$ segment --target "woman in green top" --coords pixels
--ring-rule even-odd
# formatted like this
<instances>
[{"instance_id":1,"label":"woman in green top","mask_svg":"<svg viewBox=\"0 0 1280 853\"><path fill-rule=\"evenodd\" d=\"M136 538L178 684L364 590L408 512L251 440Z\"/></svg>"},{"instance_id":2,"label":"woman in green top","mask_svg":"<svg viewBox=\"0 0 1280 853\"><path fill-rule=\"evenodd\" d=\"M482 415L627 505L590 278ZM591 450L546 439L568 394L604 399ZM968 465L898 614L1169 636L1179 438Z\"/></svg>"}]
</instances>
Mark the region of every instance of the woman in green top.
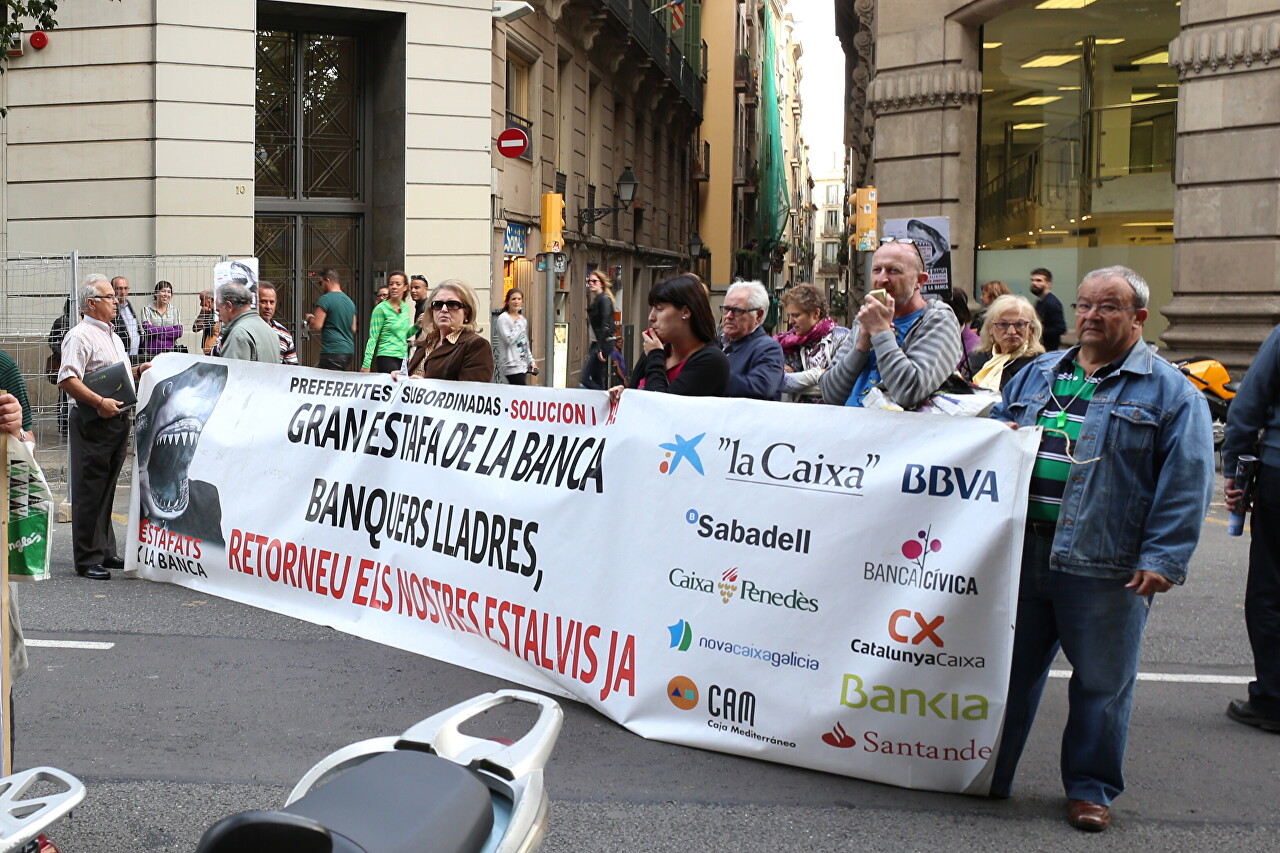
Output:
<instances>
[{"instance_id":1,"label":"woman in green top","mask_svg":"<svg viewBox=\"0 0 1280 853\"><path fill-rule=\"evenodd\" d=\"M369 334L361 371L367 373L373 370L380 373L390 373L401 368L408 351L406 340L409 335L414 318L414 312L403 300L407 286L407 275L399 270L389 273L387 280L388 298L375 306L372 313Z\"/></svg>"}]
</instances>

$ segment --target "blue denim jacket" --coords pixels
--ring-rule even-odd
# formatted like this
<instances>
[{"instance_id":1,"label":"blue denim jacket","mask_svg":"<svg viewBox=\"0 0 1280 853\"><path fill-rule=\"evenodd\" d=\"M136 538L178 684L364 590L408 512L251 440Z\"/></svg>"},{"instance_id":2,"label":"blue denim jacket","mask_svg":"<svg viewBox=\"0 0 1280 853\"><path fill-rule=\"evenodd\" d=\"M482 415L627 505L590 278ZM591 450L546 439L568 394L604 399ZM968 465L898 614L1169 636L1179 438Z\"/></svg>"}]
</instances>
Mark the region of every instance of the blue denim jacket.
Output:
<instances>
[{"instance_id":1,"label":"blue denim jacket","mask_svg":"<svg viewBox=\"0 0 1280 853\"><path fill-rule=\"evenodd\" d=\"M1077 575L1107 578L1128 578L1137 570L1153 571L1180 585L1184 582L1188 565L1197 544L1214 483L1214 458L1211 421L1206 402L1186 378L1141 341L1128 354L1119 368L1101 380L1089 405L1073 455L1081 461L1101 457L1099 461L1071 466L1050 558L1051 569ZM1032 427L1046 404L1060 364L1070 364L1078 348L1044 355L1018 373L1004 388L1002 401L992 410L990 417Z\"/></svg>"}]
</instances>

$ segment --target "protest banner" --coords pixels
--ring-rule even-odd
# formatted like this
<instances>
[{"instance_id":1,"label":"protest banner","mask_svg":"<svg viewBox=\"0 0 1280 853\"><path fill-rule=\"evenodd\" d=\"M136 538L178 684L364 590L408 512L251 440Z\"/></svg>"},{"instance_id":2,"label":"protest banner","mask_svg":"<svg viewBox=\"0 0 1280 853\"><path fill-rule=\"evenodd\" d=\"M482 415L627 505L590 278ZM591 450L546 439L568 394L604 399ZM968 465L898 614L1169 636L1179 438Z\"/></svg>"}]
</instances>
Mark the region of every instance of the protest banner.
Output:
<instances>
[{"instance_id":1,"label":"protest banner","mask_svg":"<svg viewBox=\"0 0 1280 853\"><path fill-rule=\"evenodd\" d=\"M177 583L583 701L642 736L918 788L984 793L1003 714L1027 488L1038 433L982 420L627 392L613 411L604 392L409 380L174 355L159 357L141 383L127 566L149 579Z\"/></svg>"}]
</instances>

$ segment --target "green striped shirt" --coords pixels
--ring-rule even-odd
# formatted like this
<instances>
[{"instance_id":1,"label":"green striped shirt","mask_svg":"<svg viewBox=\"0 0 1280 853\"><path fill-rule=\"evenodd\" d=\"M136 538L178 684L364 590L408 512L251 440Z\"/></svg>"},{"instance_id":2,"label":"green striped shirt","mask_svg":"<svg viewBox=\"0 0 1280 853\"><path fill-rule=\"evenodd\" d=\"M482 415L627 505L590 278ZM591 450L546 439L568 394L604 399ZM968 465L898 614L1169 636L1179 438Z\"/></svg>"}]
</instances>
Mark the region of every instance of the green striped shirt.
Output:
<instances>
[{"instance_id":1,"label":"green striped shirt","mask_svg":"<svg viewBox=\"0 0 1280 853\"><path fill-rule=\"evenodd\" d=\"M1045 429L1031 476L1027 521L1057 522L1071 465L1068 450L1074 450L1089 404L1101 379L1115 368L1108 364L1087 377L1082 367L1072 359L1068 365L1060 363L1051 391L1051 397L1037 418L1037 424Z\"/></svg>"}]
</instances>

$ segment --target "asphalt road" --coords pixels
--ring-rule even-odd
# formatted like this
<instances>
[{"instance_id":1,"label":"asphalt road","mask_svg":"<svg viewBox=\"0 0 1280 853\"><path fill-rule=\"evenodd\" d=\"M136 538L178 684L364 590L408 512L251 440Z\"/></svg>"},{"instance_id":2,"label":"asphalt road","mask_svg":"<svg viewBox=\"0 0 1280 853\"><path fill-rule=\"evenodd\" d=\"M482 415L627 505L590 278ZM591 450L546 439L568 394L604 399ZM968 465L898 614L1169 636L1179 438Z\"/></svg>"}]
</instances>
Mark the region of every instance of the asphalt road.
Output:
<instances>
[{"instance_id":1,"label":"asphalt road","mask_svg":"<svg viewBox=\"0 0 1280 853\"><path fill-rule=\"evenodd\" d=\"M1248 540L1227 537L1224 511L1219 504L1211 512L1186 586L1158 598L1147 630L1142 670L1153 677L1139 684L1127 764L1128 790L1118 802L1113 829L1098 837L1066 826L1057 767L1058 741L1065 714L1066 681L1051 679L1012 800L1000 801L912 791L641 739L582 706L565 702L566 724L546 779L552 798L547 851L1004 850L1272 850L1280 847L1280 737L1239 726L1222 713L1252 670L1241 611ZM70 570L68 529L56 536L55 579L19 590L27 639L113 642L111 649L30 648L31 670L15 684L16 767L50 764L77 774L90 788L86 801L51 833L65 853L190 851L207 825L234 810L278 807L293 783L315 760L340 745L371 736L396 733L434 711L505 682L178 587L119 577L107 583L80 580Z\"/></svg>"}]
</instances>

